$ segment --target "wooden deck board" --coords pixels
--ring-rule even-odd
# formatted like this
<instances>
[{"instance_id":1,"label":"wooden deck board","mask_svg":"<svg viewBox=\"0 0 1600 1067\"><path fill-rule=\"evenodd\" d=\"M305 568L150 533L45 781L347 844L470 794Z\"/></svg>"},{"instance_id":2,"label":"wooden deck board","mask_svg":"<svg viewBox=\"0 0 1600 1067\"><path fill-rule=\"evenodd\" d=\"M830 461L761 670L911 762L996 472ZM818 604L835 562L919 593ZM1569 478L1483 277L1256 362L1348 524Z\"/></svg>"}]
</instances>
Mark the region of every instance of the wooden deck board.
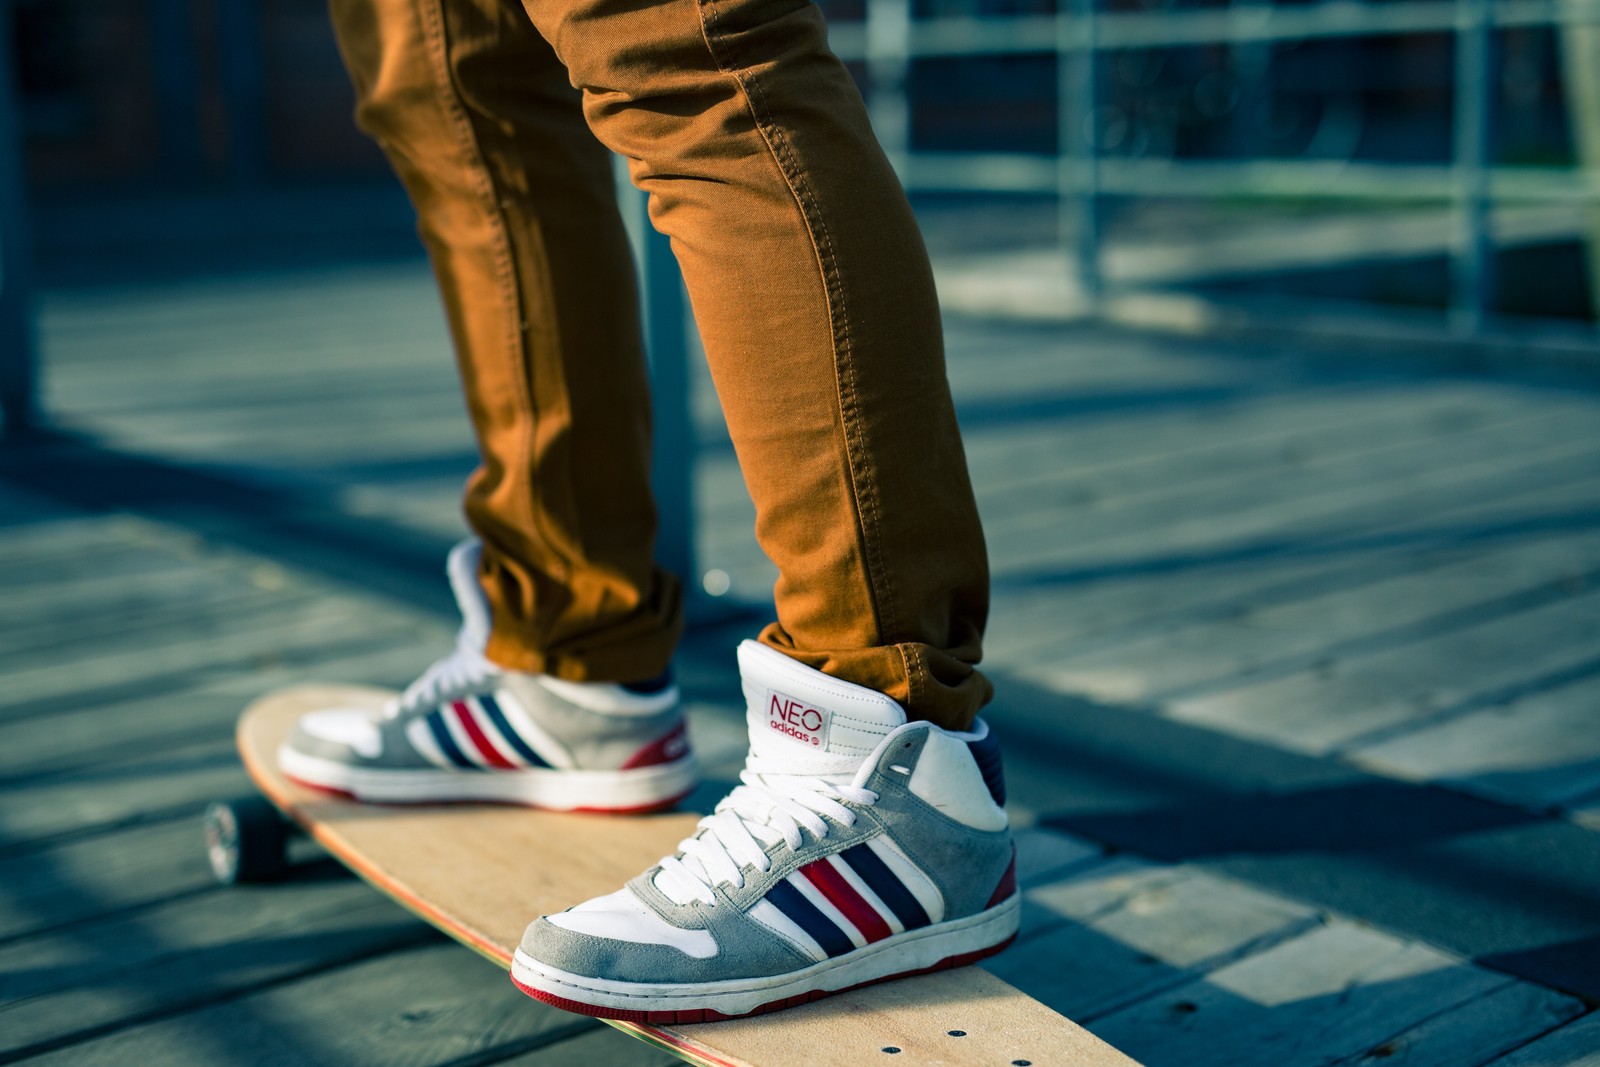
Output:
<instances>
[{"instance_id":1,"label":"wooden deck board","mask_svg":"<svg viewBox=\"0 0 1600 1067\"><path fill-rule=\"evenodd\" d=\"M437 940L406 912L335 869L318 880L227 892L221 889L0 946L0 1057L47 1045L74 1043L96 1034L225 999L235 994L400 948Z\"/></svg>"},{"instance_id":2,"label":"wooden deck board","mask_svg":"<svg viewBox=\"0 0 1600 1067\"><path fill-rule=\"evenodd\" d=\"M364 683L400 688L416 677L419 663L427 663L449 651L451 638L441 626L436 634L391 636L380 630L356 652L344 644L321 650L327 653L311 660L232 672L219 677L207 676L192 686L125 698L88 702L49 715L50 729L41 731L31 720L0 724L0 782L32 781L51 774L66 774L105 764L147 759L176 745L232 738L237 713L261 692L305 678L309 673L332 682Z\"/></svg>"},{"instance_id":3,"label":"wooden deck board","mask_svg":"<svg viewBox=\"0 0 1600 1067\"><path fill-rule=\"evenodd\" d=\"M1592 1012L1583 1018L1573 1022L1524 1047L1493 1061L1493 1067L1600 1067L1600 1013Z\"/></svg>"},{"instance_id":4,"label":"wooden deck board","mask_svg":"<svg viewBox=\"0 0 1600 1067\"><path fill-rule=\"evenodd\" d=\"M1576 487L1571 478L1532 479L1500 477L1489 484L1411 502L1397 502L1359 521L1278 541L1220 545L1188 555L1154 556L1143 565L1090 558L1030 587L1013 588L1003 575L1001 588L1012 607L995 618L1005 640L997 643L998 655L1027 655L1054 638L1062 649L1097 649L1207 621L1224 621L1249 612L1422 572L1510 543L1540 544L1563 536L1562 520L1571 516Z\"/></svg>"},{"instance_id":5,"label":"wooden deck board","mask_svg":"<svg viewBox=\"0 0 1600 1067\"><path fill-rule=\"evenodd\" d=\"M1170 419L1139 427L1140 418L1118 428L1127 439L1088 443L1075 438L1071 449L1047 464L1017 462L1028 448L1040 448L1047 432L1008 431L999 439L1011 445L993 458L996 477L981 482L981 503L1006 512L1034 513L1043 503L1076 508L1090 514L1154 505L1175 510L1189 500L1195 509L1212 499L1224 499L1260 479L1268 479L1274 497L1295 486L1318 493L1369 473L1379 462L1399 476L1409 464L1438 464L1439 448L1453 449L1461 462L1497 447L1509 452L1559 443L1565 434L1595 427L1594 413L1579 404L1552 411L1530 404L1525 409L1495 410L1480 394L1477 405L1447 390L1441 396L1425 395L1408 404L1396 397L1336 396L1309 405L1287 396L1281 414L1254 410L1235 427L1170 425Z\"/></svg>"},{"instance_id":6,"label":"wooden deck board","mask_svg":"<svg viewBox=\"0 0 1600 1067\"><path fill-rule=\"evenodd\" d=\"M1059 1012L1095 1028L1095 1019L1105 1012L1176 986L1264 943L1290 935L1318 922L1313 912L1204 874L1127 861L1112 861L1056 883L1027 891L1023 936L1015 948L985 964L986 969L1013 984L1022 983L1032 995Z\"/></svg>"},{"instance_id":7,"label":"wooden deck board","mask_svg":"<svg viewBox=\"0 0 1600 1067\"><path fill-rule=\"evenodd\" d=\"M578 1035L554 1045L545 1047L501 1061L504 1067L604 1067L609 1064L626 1062L634 1067L675 1067L683 1062L675 1056L661 1051L652 1055L635 1040L609 1027L603 1027Z\"/></svg>"},{"instance_id":8,"label":"wooden deck board","mask_svg":"<svg viewBox=\"0 0 1600 1067\"><path fill-rule=\"evenodd\" d=\"M1472 792L1536 809L1560 806L1600 789L1600 679L1591 674L1568 683L1547 688L1378 743L1350 750L1350 757L1368 768L1399 777L1446 782Z\"/></svg>"},{"instance_id":9,"label":"wooden deck board","mask_svg":"<svg viewBox=\"0 0 1600 1067\"><path fill-rule=\"evenodd\" d=\"M109 516L76 517L71 553L24 526L0 527L0 553L18 578L31 568L51 568L59 598L43 597L44 583L13 582L22 591L4 625L19 638L4 647L8 683L55 672L62 685L25 691L28 697L68 695L136 662L135 675L163 672L195 675L175 690L84 705L49 715L43 730L25 698L12 702L19 715L0 725L0 774L7 775L0 814L0 1059L43 1050L43 1062L126 1062L124 1035L171 1026L191 1043L160 1062L269 1062L224 1029L195 1045L212 1013L264 989L295 989L316 975L366 958L397 959L387 984L426 987L440 971L403 950L439 939L413 918L325 860L283 886L230 890L216 886L204 861L197 814L207 800L248 790L231 741L235 716L249 697L305 671L269 665L287 642L315 649L319 618L359 627L380 644L353 657L334 646L321 648L324 674L402 680L449 647L449 628L418 619L394 622L391 612L307 587L292 575L259 582L265 562L223 553L185 551L189 538L161 526ZM583 1024L528 1002L491 969L469 958L478 1000L462 996L453 1007L459 1045L490 1043L511 1032L507 1055ZM447 1035L436 1028L422 1038L369 1037L370 1062L449 1062L457 1057ZM221 670L194 670L193 647L202 633L223 654ZM644 1062L635 1044L616 1034L612 1063ZM113 564L104 570L56 566L96 551ZM94 657L63 636L76 627L98 648ZM39 604L42 616L29 626L25 598ZM240 651L251 668L228 659ZM107 602L123 610L110 620Z\"/></svg>"},{"instance_id":10,"label":"wooden deck board","mask_svg":"<svg viewBox=\"0 0 1600 1067\"><path fill-rule=\"evenodd\" d=\"M33 716L41 699L117 684L132 687L141 682L180 675L197 680L237 672L243 665L269 666L274 657L299 649L312 650L325 642L354 632L372 635L372 616L333 601L311 597L295 605L269 601L248 614L210 620L214 625L197 625L183 633L184 640L147 632L134 632L104 651L65 648L29 657L27 665L8 672L6 692L0 694L0 722Z\"/></svg>"},{"instance_id":11,"label":"wooden deck board","mask_svg":"<svg viewBox=\"0 0 1600 1067\"><path fill-rule=\"evenodd\" d=\"M1028 887L1059 877L1068 872L1092 865L1103 858L1103 850L1095 844L1063 833L1035 828L1019 828L1014 833L1017 856L1016 876L1020 885Z\"/></svg>"},{"instance_id":12,"label":"wooden deck board","mask_svg":"<svg viewBox=\"0 0 1600 1067\"><path fill-rule=\"evenodd\" d=\"M151 906L173 898L211 889L216 885L203 851L198 818L186 817L116 829L105 834L79 837L37 848L0 855L0 882L6 889L0 896L0 939L17 938L135 908Z\"/></svg>"},{"instance_id":13,"label":"wooden deck board","mask_svg":"<svg viewBox=\"0 0 1600 1067\"><path fill-rule=\"evenodd\" d=\"M0 838L8 849L30 846L57 836L185 812L197 815L209 800L248 793L248 783L241 777L231 737L223 736L204 741L175 745L160 753L146 753L134 760L45 777L7 787L6 811L0 815Z\"/></svg>"},{"instance_id":14,"label":"wooden deck board","mask_svg":"<svg viewBox=\"0 0 1600 1067\"><path fill-rule=\"evenodd\" d=\"M1589 447L1586 440L1552 443L1528 454L1493 452L1473 462L1451 463L1452 450L1440 449L1437 466L1417 466L1407 473L1391 474L1382 467L1351 475L1346 485L1315 485L1297 490L1293 481L1278 486L1286 495L1276 496L1264 485L1240 485L1227 498L1191 499L1180 506L1164 501L1114 515L1074 514L1046 507L997 525L994 549L1002 582L1011 572L1045 575L1057 572L1145 566L1165 560L1182 560L1292 546L1304 540L1352 539L1375 522L1390 522L1532 486L1570 486L1576 481L1591 480L1600 464L1600 453Z\"/></svg>"},{"instance_id":15,"label":"wooden deck board","mask_svg":"<svg viewBox=\"0 0 1600 1067\"><path fill-rule=\"evenodd\" d=\"M1597 595L1585 576L1600 566L1600 396L1590 389L1317 363L1277 349L1080 327L1018 328L959 318L949 325L950 368L998 581L987 657L998 673L1093 697L1106 716L1160 711L1294 752L1342 752L1371 768L1532 806L1569 803L1578 822L1600 828L1590 717ZM534 1006L468 953L437 944L354 882L330 879L235 895L212 887L188 811L239 781L228 759L232 716L250 696L300 678L399 685L449 646L452 623L227 542L243 516L207 514L202 499L147 515L97 514L0 486L0 1032L15 1046L39 1040L68 1042L34 1063L613 1063L659 1067L659 1052ZM458 484L474 452L427 268L410 264L50 295L43 318L55 405L103 446L275 488L288 506L329 523L358 518L441 541L461 530ZM1018 835L1028 923L1022 943L992 965L1027 991L1093 1017L1093 1030L1155 1067L1217 1063L1477 1064L1511 1051L1504 1065L1579 1064L1600 1039L1574 1000L1210 873L1104 854L1095 843L1036 828ZM702 368L697 371L699 549L703 566L727 569L739 596L766 599L774 573L751 536L753 516ZM739 709L696 691L692 734L714 775L731 776L742 750ZM1010 755L1019 795L1050 796L1051 768L1024 751ZM126 945L127 972L92 980L93 952L107 940Z\"/></svg>"},{"instance_id":16,"label":"wooden deck board","mask_svg":"<svg viewBox=\"0 0 1600 1067\"><path fill-rule=\"evenodd\" d=\"M1504 688L1522 686L1592 660L1596 649L1585 637L1600 628L1600 592L1563 598L1525 611L1498 615L1427 640L1416 641L1341 659L1332 657L1287 676L1257 681L1246 675L1216 693L1174 701L1168 709L1175 717L1250 736L1270 738L1277 745L1304 751L1323 751L1379 729L1390 731L1409 720L1426 720L1449 708L1470 705Z\"/></svg>"},{"instance_id":17,"label":"wooden deck board","mask_svg":"<svg viewBox=\"0 0 1600 1067\"><path fill-rule=\"evenodd\" d=\"M1465 1004L1507 984L1510 979L1461 964L1421 946L1406 943L1367 928L1335 922L1228 965L1190 983L1160 993L1097 1022L1095 1032L1149 1067L1227 1065L1325 1064L1368 1049L1394 1034L1400 1019L1420 1020Z\"/></svg>"},{"instance_id":18,"label":"wooden deck board","mask_svg":"<svg viewBox=\"0 0 1600 1067\"><path fill-rule=\"evenodd\" d=\"M499 971L457 945L430 939L427 943L169 1018L137 1025L30 1059L29 1064L122 1067L128 1063L205 1064L226 1067L279 1063L388 1067L430 1067L464 1061L491 1062L600 1025L530 1002Z\"/></svg>"},{"instance_id":19,"label":"wooden deck board","mask_svg":"<svg viewBox=\"0 0 1600 1067\"><path fill-rule=\"evenodd\" d=\"M1384 1039L1358 1055L1341 1062L1340 1067L1378 1067L1385 1064L1404 1064L1408 1067L1478 1067L1573 1019L1585 1010L1582 1002L1528 983L1512 983Z\"/></svg>"},{"instance_id":20,"label":"wooden deck board","mask_svg":"<svg viewBox=\"0 0 1600 1067\"><path fill-rule=\"evenodd\" d=\"M1066 647L1051 677L1069 689L1076 671L1092 675L1136 662L1144 690L1138 697L1166 703L1223 688L1244 676L1281 675L1334 659L1342 660L1380 648L1398 648L1402 643L1495 613L1511 616L1542 591L1559 598L1561 580L1600 570L1600 537L1576 535L1473 552L1352 587L1337 588L1282 604L1262 605L1229 618L1211 619L1192 626L1152 631L1134 640L1080 653Z\"/></svg>"}]
</instances>

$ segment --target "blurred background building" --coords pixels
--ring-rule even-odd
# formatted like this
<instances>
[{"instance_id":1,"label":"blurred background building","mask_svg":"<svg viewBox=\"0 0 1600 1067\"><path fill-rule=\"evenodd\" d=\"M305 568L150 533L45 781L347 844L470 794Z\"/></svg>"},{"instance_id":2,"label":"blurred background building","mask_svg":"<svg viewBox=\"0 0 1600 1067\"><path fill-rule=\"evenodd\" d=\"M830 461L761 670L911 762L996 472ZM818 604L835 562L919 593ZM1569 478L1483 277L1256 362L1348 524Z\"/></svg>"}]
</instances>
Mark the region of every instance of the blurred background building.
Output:
<instances>
[{"instance_id":1,"label":"blurred background building","mask_svg":"<svg viewBox=\"0 0 1600 1067\"><path fill-rule=\"evenodd\" d=\"M1032 0L829 0L835 47L859 78L886 146L950 252L1012 254L949 273L947 300L1060 309L1087 294L1170 289L1227 299L1306 298L1453 312L1455 328L1473 332L1491 315L1594 322L1597 167L1600 161L1600 6L1552 0L1401 0L1298 2L1179 0ZM350 95L320 0L10 0L15 69L39 259L47 273L85 270L81 252L198 255L188 244L245 243L265 235L380 243L410 226L379 153L351 126ZM963 208L959 227L936 221L952 203Z\"/></svg>"}]
</instances>

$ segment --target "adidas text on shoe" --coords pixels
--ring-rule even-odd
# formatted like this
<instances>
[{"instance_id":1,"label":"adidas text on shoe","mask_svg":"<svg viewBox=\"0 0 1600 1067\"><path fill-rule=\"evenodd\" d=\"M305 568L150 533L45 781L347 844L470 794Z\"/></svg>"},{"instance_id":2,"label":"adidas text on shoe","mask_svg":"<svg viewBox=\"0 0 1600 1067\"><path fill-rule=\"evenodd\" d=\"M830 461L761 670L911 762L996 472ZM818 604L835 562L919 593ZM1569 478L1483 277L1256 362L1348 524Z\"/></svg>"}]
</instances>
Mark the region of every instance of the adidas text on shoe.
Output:
<instances>
[{"instance_id":1,"label":"adidas text on shoe","mask_svg":"<svg viewBox=\"0 0 1600 1067\"><path fill-rule=\"evenodd\" d=\"M981 720L970 733L952 733L926 722L907 723L899 705L880 693L825 676L765 646L746 641L739 649L752 749L741 783L668 858L618 891L533 922L514 957L512 979L525 993L554 1006L593 1016L654 1024L708 1021L789 1007L864 984L969 963L999 951L1015 937L1020 911L997 747Z\"/></svg>"}]
</instances>

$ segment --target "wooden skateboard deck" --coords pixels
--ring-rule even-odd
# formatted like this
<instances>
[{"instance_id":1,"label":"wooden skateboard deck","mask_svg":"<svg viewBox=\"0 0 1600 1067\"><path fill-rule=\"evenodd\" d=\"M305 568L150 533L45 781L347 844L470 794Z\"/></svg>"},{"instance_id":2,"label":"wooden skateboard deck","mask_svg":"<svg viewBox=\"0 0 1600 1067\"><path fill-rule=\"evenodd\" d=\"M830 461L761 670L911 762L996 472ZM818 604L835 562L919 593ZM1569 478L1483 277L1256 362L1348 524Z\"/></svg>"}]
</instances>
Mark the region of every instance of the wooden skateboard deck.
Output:
<instances>
[{"instance_id":1,"label":"wooden skateboard deck","mask_svg":"<svg viewBox=\"0 0 1600 1067\"><path fill-rule=\"evenodd\" d=\"M626 817L547 813L525 808L472 804L414 806L361 804L289 781L277 769L277 750L298 716L317 707L379 707L394 694L376 689L306 685L269 694L248 707L238 724L238 745L245 768L265 796L343 864L423 919L506 969L524 928L533 918L613 890L657 861L690 833L699 816L688 812ZM782 1012L712 1023L655 1027L609 1020L610 1025L697 1064L765 1067L872 1064L1021 1065L1069 1064L1078 1067L1138 1067L1129 1058L980 968L968 967L863 988Z\"/></svg>"}]
</instances>

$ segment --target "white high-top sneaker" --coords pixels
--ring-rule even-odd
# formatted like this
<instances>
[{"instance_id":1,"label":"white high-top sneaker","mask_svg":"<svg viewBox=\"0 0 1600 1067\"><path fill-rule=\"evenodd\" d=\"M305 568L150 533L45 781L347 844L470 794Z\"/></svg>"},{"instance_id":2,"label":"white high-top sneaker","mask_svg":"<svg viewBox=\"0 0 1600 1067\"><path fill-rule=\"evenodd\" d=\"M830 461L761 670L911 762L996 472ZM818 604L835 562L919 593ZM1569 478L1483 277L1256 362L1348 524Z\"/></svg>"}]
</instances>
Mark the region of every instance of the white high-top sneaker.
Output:
<instances>
[{"instance_id":1,"label":"white high-top sneaker","mask_svg":"<svg viewBox=\"0 0 1600 1067\"><path fill-rule=\"evenodd\" d=\"M515 956L511 976L520 989L543 1002L586 1015L660 1024L706 1021L779 1009L867 983L969 963L1003 949L1016 935L1020 911L997 745L981 720L970 733L952 733L926 722L907 722L900 706L883 694L826 676L764 646L746 641L739 649L751 746L742 781L668 858L618 891L533 922Z\"/></svg>"},{"instance_id":2,"label":"white high-top sneaker","mask_svg":"<svg viewBox=\"0 0 1600 1067\"><path fill-rule=\"evenodd\" d=\"M455 652L435 663L380 715L353 709L327 709L306 714L278 754L284 774L302 782L370 801L392 803L479 800L515 803L556 810L640 812L669 807L695 787L698 775L687 741L678 690L668 677L640 686L571 682L497 668L483 654L489 630L489 609L476 577L481 546L474 539L455 546L446 567L463 619Z\"/></svg>"}]
</instances>

